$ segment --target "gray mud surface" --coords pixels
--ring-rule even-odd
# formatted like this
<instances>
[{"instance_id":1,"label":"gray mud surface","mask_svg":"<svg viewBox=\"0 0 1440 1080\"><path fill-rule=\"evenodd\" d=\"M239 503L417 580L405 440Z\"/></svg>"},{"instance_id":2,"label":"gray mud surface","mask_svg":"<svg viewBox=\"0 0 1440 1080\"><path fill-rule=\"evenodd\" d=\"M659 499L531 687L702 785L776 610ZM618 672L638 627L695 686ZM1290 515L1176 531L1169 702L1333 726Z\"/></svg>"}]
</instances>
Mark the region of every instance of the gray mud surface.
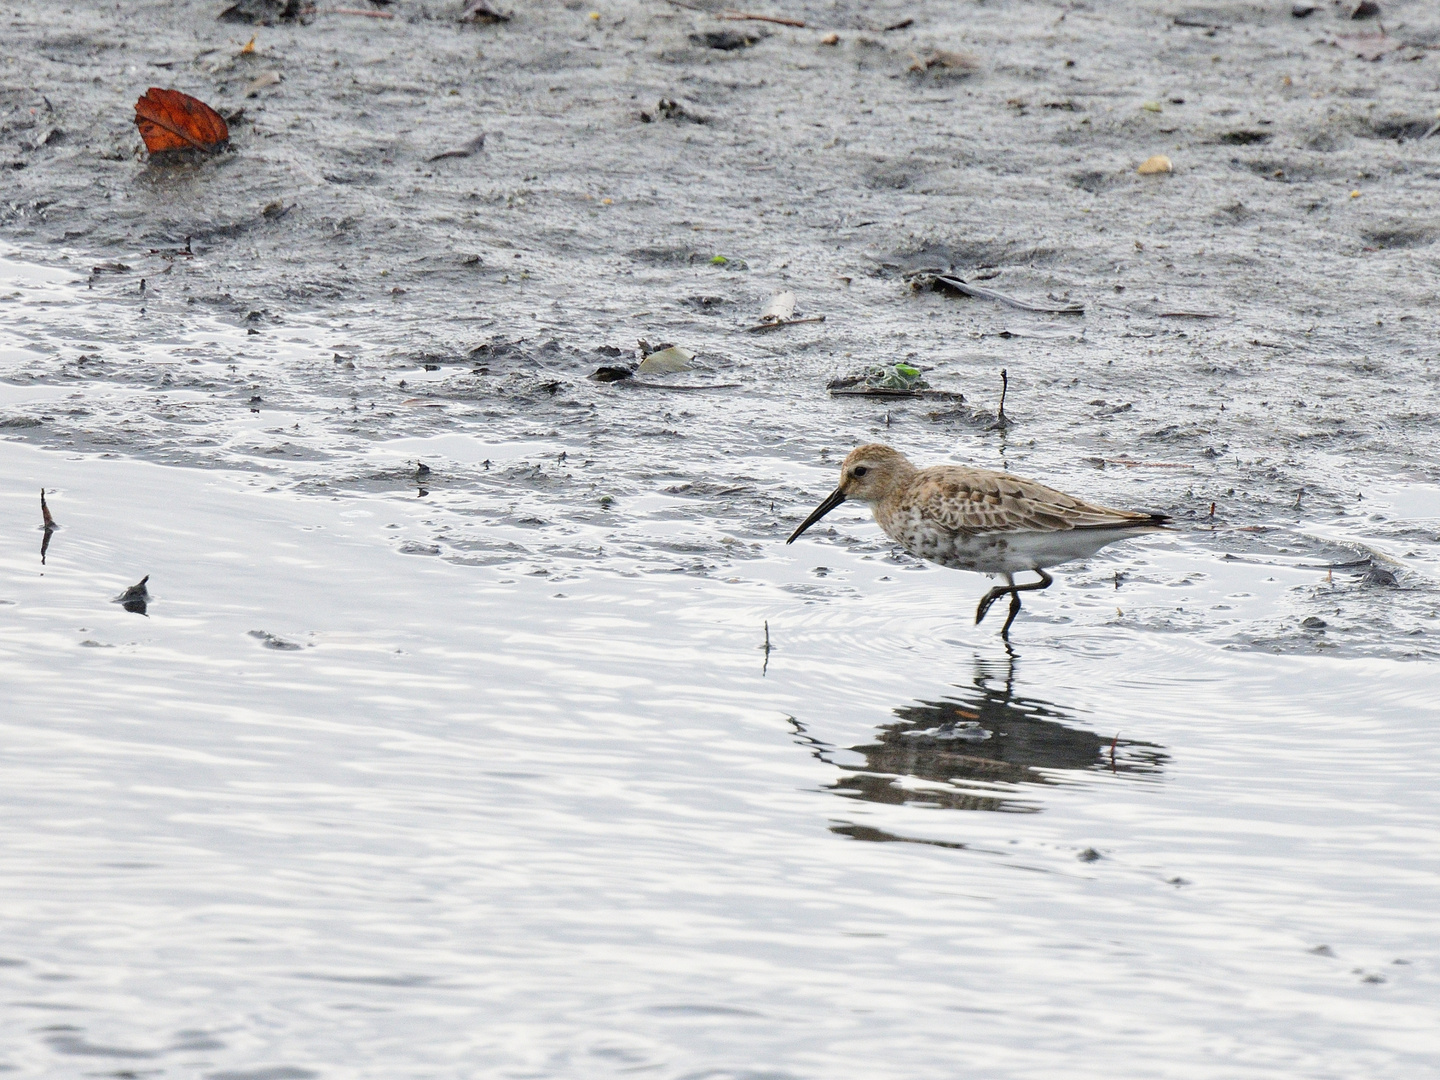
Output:
<instances>
[{"instance_id":1,"label":"gray mud surface","mask_svg":"<svg viewBox=\"0 0 1440 1080\"><path fill-rule=\"evenodd\" d=\"M5 4L0 84L0 236L21 258L74 269L68 294L36 304L0 296L8 338L0 378L57 395L0 407L0 434L47 446L270 473L275 485L323 495L423 490L435 512L403 550L563 577L584 570L725 575L779 541L830 485L828 469L855 443L883 438L923 462L956 459L1032 475L1099 500L1165 510L1186 526L1171 542L1203 558L1317 571L1265 612L1238 617L1133 612L1138 625L1206 634L1233 647L1437 657L1436 522L1385 493L1435 490L1440 388L1435 345L1440 137L1426 138L1440 105L1440 13L1431 3L1387 1L1377 22L1328 4L1302 21L1283 3L788 3L772 9L807 26L730 21L663 2L517 4L510 23L462 26L457 5L399 0L380 19L319 10L298 21L254 28L217 20L223 3ZM133 101L150 85L180 88L233 115L232 152L195 165L148 165L131 119ZM902 359L965 403L829 397L828 379ZM907 271L944 269L1032 303L1083 302L1084 316L1040 315L913 286ZM638 340L693 350L698 370L649 380L665 388L592 382L595 367L635 362ZM748 334L771 295L784 288L819 322ZM873 527L839 521L815 538L885 554ZM993 423L1002 367L1009 372L1008 429ZM525 452L461 454L444 435ZM739 48L712 48L706 36L728 30L755 38ZM1136 174L1155 153L1173 159L1171 174ZM1092 585L1108 582L1115 564L1092 567Z\"/></svg>"}]
</instances>

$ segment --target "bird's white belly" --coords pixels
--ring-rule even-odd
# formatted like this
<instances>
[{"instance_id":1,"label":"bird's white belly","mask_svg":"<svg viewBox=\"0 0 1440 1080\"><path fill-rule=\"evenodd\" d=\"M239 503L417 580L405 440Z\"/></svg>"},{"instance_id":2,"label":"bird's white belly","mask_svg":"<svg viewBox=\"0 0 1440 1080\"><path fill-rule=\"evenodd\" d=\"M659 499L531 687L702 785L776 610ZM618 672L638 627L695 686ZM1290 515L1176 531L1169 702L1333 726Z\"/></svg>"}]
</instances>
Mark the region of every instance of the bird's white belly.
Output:
<instances>
[{"instance_id":1,"label":"bird's white belly","mask_svg":"<svg viewBox=\"0 0 1440 1080\"><path fill-rule=\"evenodd\" d=\"M1012 574L1026 570L1037 570L1089 557L1109 543L1153 530L1148 528L1084 529L1049 531L953 532L921 519L901 525L892 536L911 555L951 568L989 574Z\"/></svg>"}]
</instances>

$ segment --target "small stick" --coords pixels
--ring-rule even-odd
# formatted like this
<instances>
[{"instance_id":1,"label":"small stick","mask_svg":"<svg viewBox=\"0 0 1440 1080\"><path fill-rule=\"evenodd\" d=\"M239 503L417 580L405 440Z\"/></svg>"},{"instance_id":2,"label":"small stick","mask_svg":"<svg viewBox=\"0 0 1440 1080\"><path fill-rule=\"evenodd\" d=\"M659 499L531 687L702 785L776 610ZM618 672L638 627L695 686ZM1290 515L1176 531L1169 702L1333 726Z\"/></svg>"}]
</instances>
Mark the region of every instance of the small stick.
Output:
<instances>
[{"instance_id":1,"label":"small stick","mask_svg":"<svg viewBox=\"0 0 1440 1080\"><path fill-rule=\"evenodd\" d=\"M48 533L56 530L58 526L51 513L46 502L44 490L42 488L40 495L44 531Z\"/></svg>"},{"instance_id":2,"label":"small stick","mask_svg":"<svg viewBox=\"0 0 1440 1080\"><path fill-rule=\"evenodd\" d=\"M995 301L1022 310L1046 314L1084 314L1083 304L1072 302L1059 307L1032 304L993 290L970 284L962 279L945 274L936 274L935 280L955 291L970 297Z\"/></svg>"},{"instance_id":3,"label":"small stick","mask_svg":"<svg viewBox=\"0 0 1440 1080\"><path fill-rule=\"evenodd\" d=\"M633 379L621 380L617 385L642 389L673 391L700 391L739 388L740 384L669 385Z\"/></svg>"},{"instance_id":4,"label":"small stick","mask_svg":"<svg viewBox=\"0 0 1440 1080\"><path fill-rule=\"evenodd\" d=\"M1002 392L997 413L997 418L1001 423L1005 423L1004 408L1005 399L1008 389L1008 373L1007 369L1002 369L1001 375L1002 379Z\"/></svg>"},{"instance_id":5,"label":"small stick","mask_svg":"<svg viewBox=\"0 0 1440 1080\"><path fill-rule=\"evenodd\" d=\"M757 14L728 11L716 16L722 20L737 21L760 21L803 29L806 25L803 21Z\"/></svg>"},{"instance_id":6,"label":"small stick","mask_svg":"<svg viewBox=\"0 0 1440 1080\"><path fill-rule=\"evenodd\" d=\"M907 28L914 24L914 19L907 17L897 22L882 28L882 32L889 32Z\"/></svg>"},{"instance_id":7,"label":"small stick","mask_svg":"<svg viewBox=\"0 0 1440 1080\"><path fill-rule=\"evenodd\" d=\"M831 387L828 391L831 396L844 396L898 398L920 398L936 400L963 402L964 394L952 391L930 389L924 390L910 390L870 387L862 386Z\"/></svg>"},{"instance_id":8,"label":"small stick","mask_svg":"<svg viewBox=\"0 0 1440 1080\"><path fill-rule=\"evenodd\" d=\"M1110 762L1112 770L1112 774L1116 772L1116 750L1118 743L1119 733L1117 732L1110 749Z\"/></svg>"},{"instance_id":9,"label":"small stick","mask_svg":"<svg viewBox=\"0 0 1440 1080\"><path fill-rule=\"evenodd\" d=\"M1117 464L1132 468L1137 467L1172 468L1194 468L1194 464L1144 461L1138 461L1131 459L1122 458L1118 459L1105 459L1107 464Z\"/></svg>"},{"instance_id":10,"label":"small stick","mask_svg":"<svg viewBox=\"0 0 1440 1080\"><path fill-rule=\"evenodd\" d=\"M762 677L765 676L768 669L768 660L771 650L771 646L768 628L768 619L764 624L764 629L765 637L763 649L764 649L764 660L762 666Z\"/></svg>"},{"instance_id":11,"label":"small stick","mask_svg":"<svg viewBox=\"0 0 1440 1080\"><path fill-rule=\"evenodd\" d=\"M764 332L787 326L802 324L824 322L826 317L822 315L764 322L747 328L747 332L754 333Z\"/></svg>"}]
</instances>

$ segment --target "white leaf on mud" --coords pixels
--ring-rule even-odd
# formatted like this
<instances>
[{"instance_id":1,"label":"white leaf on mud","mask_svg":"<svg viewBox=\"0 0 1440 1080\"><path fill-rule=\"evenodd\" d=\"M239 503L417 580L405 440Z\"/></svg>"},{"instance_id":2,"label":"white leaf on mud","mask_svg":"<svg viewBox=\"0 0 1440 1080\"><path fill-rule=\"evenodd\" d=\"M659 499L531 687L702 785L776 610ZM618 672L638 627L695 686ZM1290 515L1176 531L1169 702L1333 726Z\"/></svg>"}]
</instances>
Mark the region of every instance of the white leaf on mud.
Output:
<instances>
[{"instance_id":1,"label":"white leaf on mud","mask_svg":"<svg viewBox=\"0 0 1440 1080\"><path fill-rule=\"evenodd\" d=\"M278 84L283 80L280 73L274 70L267 70L256 76L247 86L245 92L245 97L253 97L257 95L258 91L266 87Z\"/></svg>"},{"instance_id":2,"label":"white leaf on mud","mask_svg":"<svg viewBox=\"0 0 1440 1080\"><path fill-rule=\"evenodd\" d=\"M646 356L637 368L638 374L663 374L687 371L692 369L691 361L695 354L677 346L671 346Z\"/></svg>"},{"instance_id":3,"label":"white leaf on mud","mask_svg":"<svg viewBox=\"0 0 1440 1080\"><path fill-rule=\"evenodd\" d=\"M470 0L458 21L482 24L496 24L508 22L512 19L513 13L499 11L482 0Z\"/></svg>"},{"instance_id":4,"label":"white leaf on mud","mask_svg":"<svg viewBox=\"0 0 1440 1080\"><path fill-rule=\"evenodd\" d=\"M776 294L766 306L761 315L761 322L775 322L786 321L793 317L796 306L796 297L793 291L786 290Z\"/></svg>"}]
</instances>

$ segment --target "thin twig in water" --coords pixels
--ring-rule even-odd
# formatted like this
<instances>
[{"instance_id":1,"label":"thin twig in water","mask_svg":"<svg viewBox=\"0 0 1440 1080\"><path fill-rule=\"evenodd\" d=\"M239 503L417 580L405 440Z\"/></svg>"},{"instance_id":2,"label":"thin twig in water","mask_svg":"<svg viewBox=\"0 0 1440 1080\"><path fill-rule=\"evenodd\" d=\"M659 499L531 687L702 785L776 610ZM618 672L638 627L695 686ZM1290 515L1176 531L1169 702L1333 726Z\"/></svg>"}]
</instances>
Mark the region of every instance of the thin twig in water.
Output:
<instances>
[{"instance_id":1,"label":"thin twig in water","mask_svg":"<svg viewBox=\"0 0 1440 1080\"><path fill-rule=\"evenodd\" d=\"M1194 464L1184 463L1173 463L1135 460L1126 458L1104 460L1106 464L1122 465L1128 467L1181 468L1194 468Z\"/></svg>"},{"instance_id":2,"label":"thin twig in water","mask_svg":"<svg viewBox=\"0 0 1440 1080\"><path fill-rule=\"evenodd\" d=\"M1004 407L1006 396L1008 389L1008 370L1003 368L1001 372L1002 382L1002 391L999 404L997 411L997 419L999 423L1003 425L1007 423L1004 413Z\"/></svg>"},{"instance_id":3,"label":"thin twig in water","mask_svg":"<svg viewBox=\"0 0 1440 1080\"><path fill-rule=\"evenodd\" d=\"M722 20L739 21L760 21L803 29L806 25L803 21L757 14L727 11L716 16Z\"/></svg>"}]
</instances>

